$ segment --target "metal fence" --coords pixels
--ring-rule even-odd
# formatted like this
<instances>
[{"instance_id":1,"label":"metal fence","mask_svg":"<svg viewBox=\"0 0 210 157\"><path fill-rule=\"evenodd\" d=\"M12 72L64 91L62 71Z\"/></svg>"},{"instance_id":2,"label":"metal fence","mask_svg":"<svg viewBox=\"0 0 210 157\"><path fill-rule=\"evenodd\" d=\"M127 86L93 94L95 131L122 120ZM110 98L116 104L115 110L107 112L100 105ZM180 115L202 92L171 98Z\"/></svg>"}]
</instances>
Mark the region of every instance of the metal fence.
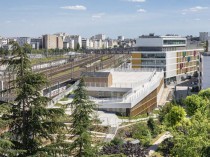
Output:
<instances>
[{"instance_id":1,"label":"metal fence","mask_svg":"<svg viewBox=\"0 0 210 157\"><path fill-rule=\"evenodd\" d=\"M77 87L80 81L75 82L71 87L70 87L61 93L57 96L52 99L48 104L48 107L53 107L56 103L67 95L71 92L75 90L76 88L77 90Z\"/></svg>"}]
</instances>

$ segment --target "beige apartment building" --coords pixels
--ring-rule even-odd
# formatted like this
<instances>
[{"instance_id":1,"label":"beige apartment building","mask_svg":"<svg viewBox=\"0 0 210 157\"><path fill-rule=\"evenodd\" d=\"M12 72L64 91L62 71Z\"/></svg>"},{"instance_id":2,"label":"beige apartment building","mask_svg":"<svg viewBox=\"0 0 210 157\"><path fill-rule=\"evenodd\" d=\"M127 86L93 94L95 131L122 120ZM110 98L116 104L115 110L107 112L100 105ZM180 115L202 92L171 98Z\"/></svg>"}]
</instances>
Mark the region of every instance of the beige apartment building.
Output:
<instances>
[{"instance_id":1,"label":"beige apartment building","mask_svg":"<svg viewBox=\"0 0 210 157\"><path fill-rule=\"evenodd\" d=\"M63 49L63 41L62 37L59 37L55 35L43 35L43 48L46 49L58 49L56 48L60 49Z\"/></svg>"}]
</instances>

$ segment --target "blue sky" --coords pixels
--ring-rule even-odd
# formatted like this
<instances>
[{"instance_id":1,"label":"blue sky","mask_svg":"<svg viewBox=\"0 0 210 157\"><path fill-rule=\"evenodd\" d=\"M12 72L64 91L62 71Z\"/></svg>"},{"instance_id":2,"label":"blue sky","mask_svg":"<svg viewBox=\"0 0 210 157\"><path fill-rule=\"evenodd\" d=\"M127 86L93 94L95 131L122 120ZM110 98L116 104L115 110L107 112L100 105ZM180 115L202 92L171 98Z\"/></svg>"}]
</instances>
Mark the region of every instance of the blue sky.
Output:
<instances>
[{"instance_id":1,"label":"blue sky","mask_svg":"<svg viewBox=\"0 0 210 157\"><path fill-rule=\"evenodd\" d=\"M187 34L197 35L201 31L210 31L210 0L1 0L0 5L0 36L12 37L15 36L32 36L37 37L47 33L52 34L58 32L66 32L70 34L79 34L85 37L89 37L95 34L103 33L110 37L116 38L119 35L123 35L126 37L130 37L134 38L142 34L154 33L163 35L168 33L172 34L189 35Z\"/></svg>"}]
</instances>

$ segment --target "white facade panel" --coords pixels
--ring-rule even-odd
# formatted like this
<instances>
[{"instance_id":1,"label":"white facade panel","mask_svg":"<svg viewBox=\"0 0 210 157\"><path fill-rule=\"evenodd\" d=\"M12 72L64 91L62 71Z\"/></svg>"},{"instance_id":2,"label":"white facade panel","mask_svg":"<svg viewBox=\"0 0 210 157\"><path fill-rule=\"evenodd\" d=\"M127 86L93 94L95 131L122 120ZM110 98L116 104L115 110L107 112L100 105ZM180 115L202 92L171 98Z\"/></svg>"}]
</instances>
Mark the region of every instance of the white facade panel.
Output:
<instances>
[{"instance_id":1,"label":"white facade panel","mask_svg":"<svg viewBox=\"0 0 210 157\"><path fill-rule=\"evenodd\" d=\"M163 42L162 38L139 38L137 39L136 40L136 45L134 46L139 47L159 47L163 46Z\"/></svg>"},{"instance_id":2,"label":"white facade panel","mask_svg":"<svg viewBox=\"0 0 210 157\"><path fill-rule=\"evenodd\" d=\"M201 75L202 79L202 83L201 81L202 85L202 89L210 88L210 56L203 56L202 59L202 77Z\"/></svg>"}]
</instances>

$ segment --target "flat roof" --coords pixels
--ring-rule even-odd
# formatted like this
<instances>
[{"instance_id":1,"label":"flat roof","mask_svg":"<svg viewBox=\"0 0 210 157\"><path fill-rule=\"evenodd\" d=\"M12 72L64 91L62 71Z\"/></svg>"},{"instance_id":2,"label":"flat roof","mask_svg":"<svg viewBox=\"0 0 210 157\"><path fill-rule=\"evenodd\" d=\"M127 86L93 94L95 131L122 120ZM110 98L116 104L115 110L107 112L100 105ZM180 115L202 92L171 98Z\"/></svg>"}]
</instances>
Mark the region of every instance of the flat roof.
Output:
<instances>
[{"instance_id":1,"label":"flat roof","mask_svg":"<svg viewBox=\"0 0 210 157\"><path fill-rule=\"evenodd\" d=\"M145 70L147 69L142 70L138 69L140 70L127 69L123 70L110 69L112 70L107 70L104 72L110 72L112 75L112 85L111 87L129 88L134 87L137 85L142 84L148 81L154 73L155 71L155 69Z\"/></svg>"},{"instance_id":2,"label":"flat roof","mask_svg":"<svg viewBox=\"0 0 210 157\"><path fill-rule=\"evenodd\" d=\"M135 83L143 80L147 78L153 73L151 72L112 72L113 80L113 84L116 83Z\"/></svg>"}]
</instances>

